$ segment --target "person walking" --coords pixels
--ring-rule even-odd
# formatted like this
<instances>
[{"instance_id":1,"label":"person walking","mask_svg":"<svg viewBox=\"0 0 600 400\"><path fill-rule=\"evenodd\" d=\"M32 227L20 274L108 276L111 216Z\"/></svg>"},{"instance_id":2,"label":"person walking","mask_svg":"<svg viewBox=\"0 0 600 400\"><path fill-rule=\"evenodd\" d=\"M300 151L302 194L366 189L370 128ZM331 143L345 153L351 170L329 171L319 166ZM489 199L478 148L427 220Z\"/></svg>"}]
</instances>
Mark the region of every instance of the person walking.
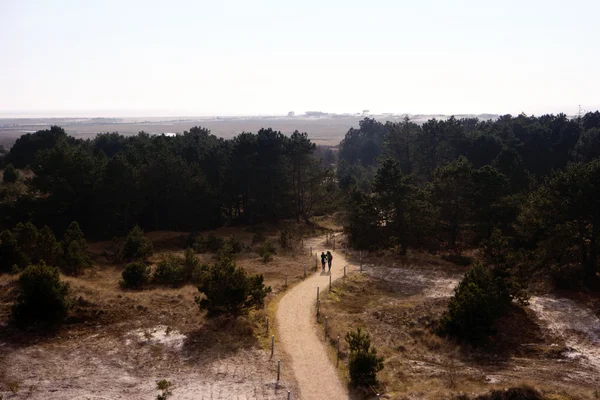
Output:
<instances>
[{"instance_id":1,"label":"person walking","mask_svg":"<svg viewBox=\"0 0 600 400\"><path fill-rule=\"evenodd\" d=\"M332 264L333 257L330 251L327 251L327 256L326 254L328 264L328 268L329 272L330 272Z\"/></svg>"},{"instance_id":2,"label":"person walking","mask_svg":"<svg viewBox=\"0 0 600 400\"><path fill-rule=\"evenodd\" d=\"M325 266L327 259L327 257L325 253L323 251L321 255L322 271L325 271Z\"/></svg>"}]
</instances>

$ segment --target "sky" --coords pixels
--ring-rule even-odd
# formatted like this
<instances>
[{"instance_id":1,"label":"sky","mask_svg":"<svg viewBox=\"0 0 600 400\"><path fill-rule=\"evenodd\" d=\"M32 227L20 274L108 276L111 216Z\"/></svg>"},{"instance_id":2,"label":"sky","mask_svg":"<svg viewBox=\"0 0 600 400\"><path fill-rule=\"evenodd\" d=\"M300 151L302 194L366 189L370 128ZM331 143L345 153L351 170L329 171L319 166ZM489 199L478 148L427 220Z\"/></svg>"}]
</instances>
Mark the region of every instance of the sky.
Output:
<instances>
[{"instance_id":1,"label":"sky","mask_svg":"<svg viewBox=\"0 0 600 400\"><path fill-rule=\"evenodd\" d=\"M584 110L600 109L600 23L600 0L501 0L360 0L213 0L104 0L100 1L62 0L0 0L0 116L185 116L216 115L277 115L304 111L393 113L430 114L498 113L576 113L580 104Z\"/></svg>"}]
</instances>

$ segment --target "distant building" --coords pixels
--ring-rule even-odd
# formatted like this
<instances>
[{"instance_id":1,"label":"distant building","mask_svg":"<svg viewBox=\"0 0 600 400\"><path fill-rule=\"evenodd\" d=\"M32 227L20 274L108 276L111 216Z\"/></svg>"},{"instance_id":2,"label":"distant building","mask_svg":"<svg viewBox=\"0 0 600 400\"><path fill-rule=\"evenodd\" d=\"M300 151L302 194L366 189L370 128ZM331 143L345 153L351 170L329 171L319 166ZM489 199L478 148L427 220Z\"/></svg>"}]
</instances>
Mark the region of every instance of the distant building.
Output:
<instances>
[{"instance_id":1,"label":"distant building","mask_svg":"<svg viewBox=\"0 0 600 400\"><path fill-rule=\"evenodd\" d=\"M363 110L362 113L363 116L369 115L370 111L368 110Z\"/></svg>"},{"instance_id":2,"label":"distant building","mask_svg":"<svg viewBox=\"0 0 600 400\"><path fill-rule=\"evenodd\" d=\"M287 116L290 117L295 117L295 113L294 111L290 111Z\"/></svg>"}]
</instances>

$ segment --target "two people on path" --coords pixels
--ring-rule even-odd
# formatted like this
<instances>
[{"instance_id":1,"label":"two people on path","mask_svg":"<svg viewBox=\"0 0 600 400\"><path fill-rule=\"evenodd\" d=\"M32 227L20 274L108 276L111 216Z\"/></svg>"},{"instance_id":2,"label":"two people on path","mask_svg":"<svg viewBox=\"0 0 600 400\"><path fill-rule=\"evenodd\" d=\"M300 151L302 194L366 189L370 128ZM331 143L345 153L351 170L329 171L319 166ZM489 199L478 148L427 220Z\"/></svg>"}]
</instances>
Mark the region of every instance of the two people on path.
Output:
<instances>
[{"instance_id":1,"label":"two people on path","mask_svg":"<svg viewBox=\"0 0 600 400\"><path fill-rule=\"evenodd\" d=\"M327 261L328 267L329 272L331 269L333 257L330 251L329 252L328 250L326 255L323 251L321 255L322 271L325 271L325 265Z\"/></svg>"}]
</instances>

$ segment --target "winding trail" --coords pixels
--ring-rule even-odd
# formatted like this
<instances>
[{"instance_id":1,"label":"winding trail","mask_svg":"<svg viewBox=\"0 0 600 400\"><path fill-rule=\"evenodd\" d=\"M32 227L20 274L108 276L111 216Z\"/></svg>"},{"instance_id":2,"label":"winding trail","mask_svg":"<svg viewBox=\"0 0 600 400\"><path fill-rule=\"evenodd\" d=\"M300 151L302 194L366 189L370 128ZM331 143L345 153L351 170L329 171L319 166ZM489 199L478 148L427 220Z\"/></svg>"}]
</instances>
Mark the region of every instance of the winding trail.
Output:
<instances>
[{"instance_id":1,"label":"winding trail","mask_svg":"<svg viewBox=\"0 0 600 400\"><path fill-rule=\"evenodd\" d=\"M349 397L347 387L340 381L336 368L329 359L323 336L318 336L314 328L314 323L316 316L316 295L318 286L322 293L328 289L329 283L329 274L322 274L320 264L317 273L310 272L306 279L289 290L280 301L276 314L276 319L279 335L279 340L292 359L292 368L300 389L300 399L305 400L347 400ZM331 272L332 282L342 277L344 265L348 265L347 272L359 269L356 265L350 264L344 255L340 252L332 251L333 261ZM306 250L312 245L313 253L319 253L326 250L323 238L315 238L305 242Z\"/></svg>"}]
</instances>

